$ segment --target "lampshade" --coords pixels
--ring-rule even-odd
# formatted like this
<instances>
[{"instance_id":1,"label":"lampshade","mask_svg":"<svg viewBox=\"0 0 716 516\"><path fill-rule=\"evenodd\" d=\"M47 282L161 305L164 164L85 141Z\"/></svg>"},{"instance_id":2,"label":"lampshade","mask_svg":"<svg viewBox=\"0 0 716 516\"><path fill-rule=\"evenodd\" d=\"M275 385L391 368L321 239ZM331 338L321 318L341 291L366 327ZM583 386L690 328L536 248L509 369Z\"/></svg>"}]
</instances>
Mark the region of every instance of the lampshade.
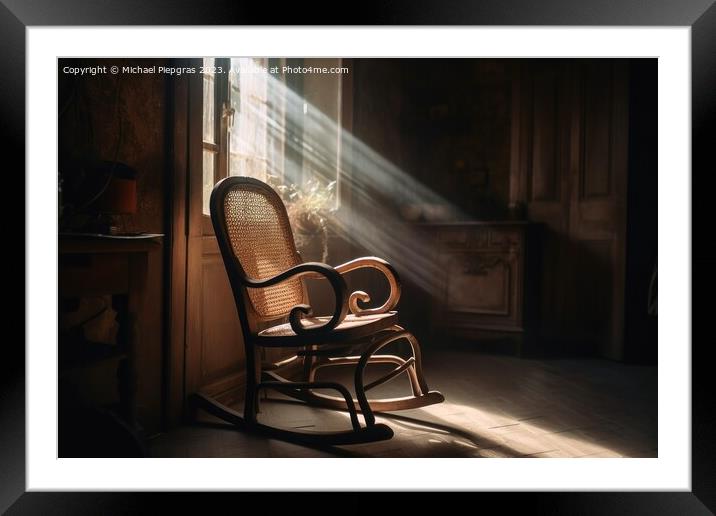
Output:
<instances>
[{"instance_id":1,"label":"lampshade","mask_svg":"<svg viewBox=\"0 0 716 516\"><path fill-rule=\"evenodd\" d=\"M136 212L137 208L137 188L136 171L130 167L121 163L117 163L106 172L110 174L106 188L97 201L96 207L99 212L111 214L132 214Z\"/></svg>"},{"instance_id":2,"label":"lampshade","mask_svg":"<svg viewBox=\"0 0 716 516\"><path fill-rule=\"evenodd\" d=\"M137 184L136 179L129 179L116 177L112 177L106 190L98 200L97 209L103 213L116 214L132 214L136 212L137 206Z\"/></svg>"}]
</instances>

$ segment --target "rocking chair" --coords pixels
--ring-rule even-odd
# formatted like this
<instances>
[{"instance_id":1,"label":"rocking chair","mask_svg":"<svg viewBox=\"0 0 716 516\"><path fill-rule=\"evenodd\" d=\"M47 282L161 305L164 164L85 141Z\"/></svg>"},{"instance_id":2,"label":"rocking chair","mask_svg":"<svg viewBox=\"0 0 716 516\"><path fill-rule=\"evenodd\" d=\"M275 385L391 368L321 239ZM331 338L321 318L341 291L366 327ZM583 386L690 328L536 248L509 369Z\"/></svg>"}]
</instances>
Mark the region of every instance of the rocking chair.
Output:
<instances>
[{"instance_id":1,"label":"rocking chair","mask_svg":"<svg viewBox=\"0 0 716 516\"><path fill-rule=\"evenodd\" d=\"M390 439L394 433L388 425L376 423L374 413L416 408L442 402L445 398L437 391L430 391L422 375L420 348L415 337L397 324L397 312L393 310L400 298L400 281L394 268L383 259L372 257L359 258L335 267L316 262L303 262L296 249L285 206L275 191L263 182L248 177L229 177L219 182L212 191L210 202L211 219L231 285L243 333L247 368L244 416L204 394L197 394L198 406L210 413L241 428L284 440L323 445L355 444ZM272 389L313 406L348 411L353 430L334 432L300 432L281 429L258 422L259 391ZM371 299L364 291L349 293L342 274L365 267L377 269L384 274L390 285L390 296L382 306L375 308L360 308ZM313 316L303 278L327 279L336 298L333 316ZM404 373L408 375L412 391L410 396L388 399L368 399L365 392ZM336 382L316 381L316 371L334 365L354 365L355 400L344 385ZM276 363L261 363L260 348L295 348L295 355ZM375 354L390 343L405 339L412 347L412 356L408 360L396 355ZM364 372L367 364L394 364L396 368L380 378L365 385ZM290 380L278 374L278 370L290 364L298 365L303 377L298 381ZM331 396L314 390L334 390L341 396ZM359 424L358 412L363 415L364 425Z\"/></svg>"}]
</instances>

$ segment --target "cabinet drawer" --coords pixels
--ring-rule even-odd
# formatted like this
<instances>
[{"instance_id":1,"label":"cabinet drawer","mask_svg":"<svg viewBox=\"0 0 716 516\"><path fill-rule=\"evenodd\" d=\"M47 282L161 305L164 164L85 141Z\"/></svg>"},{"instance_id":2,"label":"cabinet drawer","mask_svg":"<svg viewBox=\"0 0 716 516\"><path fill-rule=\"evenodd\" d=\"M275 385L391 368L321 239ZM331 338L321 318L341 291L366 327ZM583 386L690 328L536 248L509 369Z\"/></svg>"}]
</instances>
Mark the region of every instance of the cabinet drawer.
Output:
<instances>
[{"instance_id":1,"label":"cabinet drawer","mask_svg":"<svg viewBox=\"0 0 716 516\"><path fill-rule=\"evenodd\" d=\"M441 245L448 248L459 248L470 249L483 248L487 247L489 239L489 232L487 228L475 227L471 228L440 229L438 236L438 240Z\"/></svg>"},{"instance_id":2,"label":"cabinet drawer","mask_svg":"<svg viewBox=\"0 0 716 516\"><path fill-rule=\"evenodd\" d=\"M440 231L439 231L437 240L442 246L449 247L467 247L468 241L468 230L464 229L445 229Z\"/></svg>"},{"instance_id":3,"label":"cabinet drawer","mask_svg":"<svg viewBox=\"0 0 716 516\"><path fill-rule=\"evenodd\" d=\"M524 231L516 228L506 228L494 227L489 229L489 247L494 248L507 248L522 249L524 246Z\"/></svg>"}]
</instances>

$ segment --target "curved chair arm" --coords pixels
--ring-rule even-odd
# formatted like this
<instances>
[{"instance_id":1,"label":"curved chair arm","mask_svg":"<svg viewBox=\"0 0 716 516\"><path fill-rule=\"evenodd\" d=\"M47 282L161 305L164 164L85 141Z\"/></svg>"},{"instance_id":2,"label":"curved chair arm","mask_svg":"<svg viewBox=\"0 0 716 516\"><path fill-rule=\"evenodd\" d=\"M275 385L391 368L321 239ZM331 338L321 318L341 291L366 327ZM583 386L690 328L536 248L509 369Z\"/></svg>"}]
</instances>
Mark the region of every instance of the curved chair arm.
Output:
<instances>
[{"instance_id":1,"label":"curved chair arm","mask_svg":"<svg viewBox=\"0 0 716 516\"><path fill-rule=\"evenodd\" d=\"M244 285L250 288L262 288L274 285L293 277L307 276L325 278L330 282L335 294L335 305L334 314L328 322L319 326L304 327L301 323L302 316L312 316L312 309L309 305L301 304L292 308L289 315L289 322L293 331L298 335L329 332L339 325L346 317L348 309L348 289L345 281L339 272L329 265L317 262L305 262L290 268L273 277L263 280L257 280L246 277L242 278Z\"/></svg>"},{"instance_id":2,"label":"curved chair arm","mask_svg":"<svg viewBox=\"0 0 716 516\"><path fill-rule=\"evenodd\" d=\"M356 291L351 294L348 301L348 305L352 313L357 316L376 314L381 314L387 312L395 307L400 299L401 291L401 283L397 272L389 262L377 257L370 256L358 258L337 266L333 268L341 274L344 274L357 269L364 268L373 268L382 272L388 281L390 286L390 294L388 298L381 306L370 309L364 309L359 307L358 303L364 304L370 302L370 297L365 291ZM318 279L318 276L312 275L311 279Z\"/></svg>"}]
</instances>

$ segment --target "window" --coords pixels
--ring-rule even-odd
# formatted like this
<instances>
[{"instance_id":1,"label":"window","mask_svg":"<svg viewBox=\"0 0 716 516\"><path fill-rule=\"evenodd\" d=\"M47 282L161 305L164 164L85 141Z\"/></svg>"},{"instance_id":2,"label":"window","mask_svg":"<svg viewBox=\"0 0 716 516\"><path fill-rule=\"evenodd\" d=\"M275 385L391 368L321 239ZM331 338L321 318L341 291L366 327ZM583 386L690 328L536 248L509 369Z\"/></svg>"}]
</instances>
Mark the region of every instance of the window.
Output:
<instances>
[{"instance_id":1,"label":"window","mask_svg":"<svg viewBox=\"0 0 716 516\"><path fill-rule=\"evenodd\" d=\"M230 132L229 175L250 176L266 182L268 168L268 154L267 150L268 140L268 74L264 72L266 65L266 59L231 58L230 90L231 104L234 111L234 119Z\"/></svg>"},{"instance_id":2,"label":"window","mask_svg":"<svg viewBox=\"0 0 716 516\"><path fill-rule=\"evenodd\" d=\"M270 176L286 184L301 185L312 179L326 183L337 179L339 169L341 78L337 75L295 73L296 69L304 66L310 60L296 59L235 58L227 59L205 58L204 62L203 161L203 213L209 216L209 199L213 185L223 177L236 175L253 177L266 182ZM220 69L225 73L213 73L212 68Z\"/></svg>"}]
</instances>

